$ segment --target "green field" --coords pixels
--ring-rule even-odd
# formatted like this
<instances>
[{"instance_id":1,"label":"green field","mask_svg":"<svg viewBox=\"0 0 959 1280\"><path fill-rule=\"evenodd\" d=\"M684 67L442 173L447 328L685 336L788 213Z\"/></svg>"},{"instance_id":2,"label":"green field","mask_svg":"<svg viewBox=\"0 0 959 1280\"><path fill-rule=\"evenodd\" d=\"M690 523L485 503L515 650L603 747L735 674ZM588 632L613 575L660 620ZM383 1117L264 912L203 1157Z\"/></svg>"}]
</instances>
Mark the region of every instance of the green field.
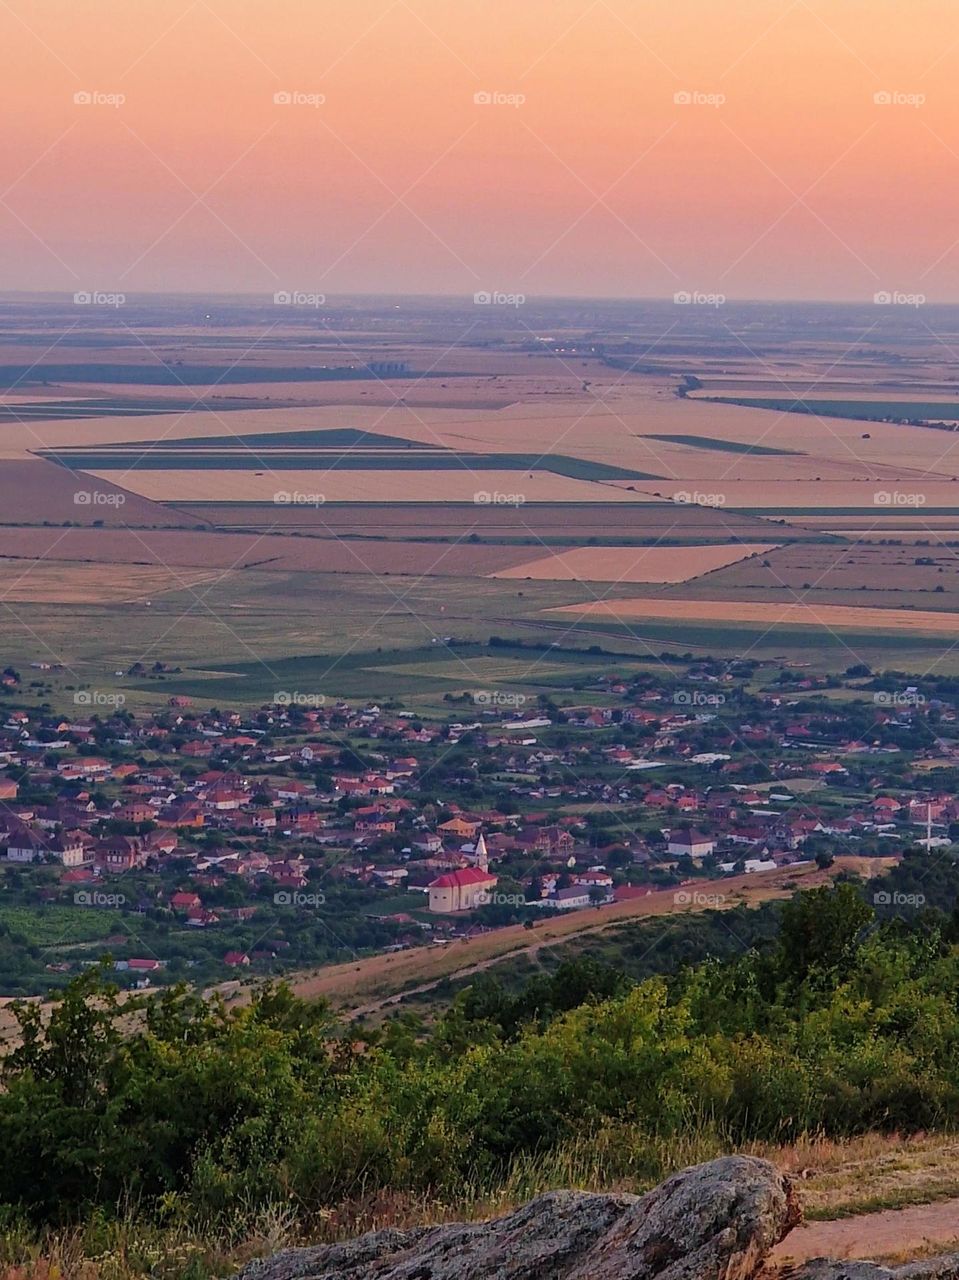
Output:
<instances>
[{"instance_id":1,"label":"green field","mask_svg":"<svg viewBox=\"0 0 959 1280\"><path fill-rule=\"evenodd\" d=\"M92 908L82 909L61 904L36 907L0 906L0 926L9 929L11 934L31 945L53 948L101 940L115 933L129 932L123 924L120 912L107 909Z\"/></svg>"},{"instance_id":2,"label":"green field","mask_svg":"<svg viewBox=\"0 0 959 1280\"><path fill-rule=\"evenodd\" d=\"M921 422L926 421L959 422L959 403L920 401L845 400L827 399L732 397L725 396L698 397L709 402L820 416L872 421L900 421Z\"/></svg>"},{"instance_id":3,"label":"green field","mask_svg":"<svg viewBox=\"0 0 959 1280\"><path fill-rule=\"evenodd\" d=\"M321 694L329 698L380 699L398 696L421 708L441 709L443 695L490 691L521 694L517 709L534 702L539 693L551 696L593 683L613 671L624 676L641 669L642 664L626 657L598 657L584 652L591 641L569 640L579 651L560 655L548 645L525 649L491 648L485 643L440 644L411 649L361 650L338 655L316 654L219 665L216 672L186 672L163 683L164 692L217 700L227 706L237 702L269 702L278 691ZM468 707L463 714L476 715L478 708Z\"/></svg>"},{"instance_id":4,"label":"green field","mask_svg":"<svg viewBox=\"0 0 959 1280\"><path fill-rule=\"evenodd\" d=\"M241 435L184 438L180 440L158 440L37 451L39 455L73 470L311 470L498 470L524 472L542 471L587 480L649 480L662 478L624 467L559 454L511 453L476 454L353 428L248 433Z\"/></svg>"},{"instance_id":5,"label":"green field","mask_svg":"<svg viewBox=\"0 0 959 1280\"><path fill-rule=\"evenodd\" d=\"M792 456L805 456L801 451L785 449L701 436L677 434L655 434L644 438L694 447L700 449L749 455Z\"/></svg>"},{"instance_id":6,"label":"green field","mask_svg":"<svg viewBox=\"0 0 959 1280\"><path fill-rule=\"evenodd\" d=\"M183 470L239 470L250 471L315 470L319 472L384 470L393 471L514 471L518 473L547 472L585 480L652 480L662 478L609 464L560 455L498 453L482 454L435 450L377 453L367 450L305 450L295 453L276 452L266 449L228 449L217 452L202 452L175 447L152 450L145 444L126 451L118 449L37 451L40 456L74 470L90 471Z\"/></svg>"},{"instance_id":7,"label":"green field","mask_svg":"<svg viewBox=\"0 0 959 1280\"><path fill-rule=\"evenodd\" d=\"M401 471L514 471L518 473L547 472L584 480L653 480L662 478L608 464L559 455L497 453L481 454L445 452L383 453L341 451L288 453L226 450L218 453L179 451L172 449L150 451L145 447L134 452L105 451L38 451L40 456L75 470L91 471L182 470L271 470L361 471L376 470Z\"/></svg>"},{"instance_id":8,"label":"green field","mask_svg":"<svg viewBox=\"0 0 959 1280\"><path fill-rule=\"evenodd\" d=\"M922 637L900 632L887 634L850 629L760 625L720 622L698 623L691 621L634 620L631 626L590 617L588 628L577 627L578 642L583 643L587 636L609 648L624 645L630 637L639 638L657 653L661 650L720 656L803 662L814 673L842 672L852 663L864 661L878 670L890 668L917 673L934 668L938 674L959 673L959 648L944 646L942 637Z\"/></svg>"},{"instance_id":9,"label":"green field","mask_svg":"<svg viewBox=\"0 0 959 1280\"><path fill-rule=\"evenodd\" d=\"M190 448L224 451L258 448L305 448L318 450L379 449L409 449L445 452L444 446L413 441L404 437L392 436L356 428L325 428L275 432L259 432L230 436L191 437L102 446L105 451L129 451L137 449L179 449Z\"/></svg>"},{"instance_id":10,"label":"green field","mask_svg":"<svg viewBox=\"0 0 959 1280\"><path fill-rule=\"evenodd\" d=\"M156 598L149 609L139 604L18 604L15 610L0 611L0 649L6 662L25 668L38 659L65 664L63 672L45 673L36 691L24 690L25 699L47 700L64 712L73 706L73 690L80 685L125 692L131 710L160 704L181 690L202 699L256 706L271 699L277 690L295 689L359 698L450 689L449 680L372 673L365 668L415 660L423 649L449 662L452 653L439 644L443 636L486 644L491 635L520 635L517 625L532 611L590 598L587 590L574 584L533 584L481 578L378 579L371 575L284 573L240 569L201 591L172 591ZM183 676L142 682L115 675L141 660L151 666L157 660L183 669ZM463 688L483 688L464 671Z\"/></svg>"},{"instance_id":11,"label":"green field","mask_svg":"<svg viewBox=\"0 0 959 1280\"><path fill-rule=\"evenodd\" d=\"M586 689L576 701L601 701L596 677L661 667L660 654L734 657L743 654L770 663L802 661L814 672L841 672L856 660L868 661L874 668L959 674L959 651L938 637L754 625L636 620L629 627L607 618L550 614L546 610L587 603L595 594L581 584L476 578L377 579L371 575L280 573L242 569L200 590L167 592L146 609L140 604L19 604L0 614L0 653L24 673L38 659L65 664L62 671L29 674L21 696L24 704L47 702L61 713L75 713L73 695L78 686L123 693L132 712L164 706L172 694L187 694L199 704L255 706L268 702L281 690L360 700L397 698L424 713L443 709L443 694L494 688L518 692L529 698ZM161 678L132 678L125 674L136 661L150 666L158 660L182 671ZM493 635L531 647L488 645Z\"/></svg>"},{"instance_id":12,"label":"green field","mask_svg":"<svg viewBox=\"0 0 959 1280\"><path fill-rule=\"evenodd\" d=\"M0 405L0 422L53 421L110 417L131 417L181 414L209 408L202 400L167 398L158 399L112 397L30 403L25 402L14 405ZM243 408L248 410L257 406L248 401L221 399L216 404L217 412Z\"/></svg>"}]
</instances>

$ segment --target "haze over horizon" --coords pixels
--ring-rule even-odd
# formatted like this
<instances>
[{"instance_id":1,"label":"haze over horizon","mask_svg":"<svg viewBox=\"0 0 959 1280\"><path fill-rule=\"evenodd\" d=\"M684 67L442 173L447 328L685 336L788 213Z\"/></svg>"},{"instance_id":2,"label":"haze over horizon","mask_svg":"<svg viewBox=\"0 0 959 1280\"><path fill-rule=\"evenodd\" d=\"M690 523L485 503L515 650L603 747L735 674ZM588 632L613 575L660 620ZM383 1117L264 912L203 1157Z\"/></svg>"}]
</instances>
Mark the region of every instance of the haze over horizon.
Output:
<instances>
[{"instance_id":1,"label":"haze over horizon","mask_svg":"<svg viewBox=\"0 0 959 1280\"><path fill-rule=\"evenodd\" d=\"M660 304L672 307L675 303L675 295L644 295L543 292L523 295L525 303L541 304L585 303L647 306ZM410 290L400 292L340 290L325 295L327 302L352 303L401 300L471 305L474 295L462 292L418 292ZM263 290L175 290L157 288L133 290L123 295L127 302L151 299L235 300L266 304L272 301L272 294ZM836 297L754 297L722 295L725 306L775 306L855 308L874 304L874 298ZM72 293L65 289L34 290L24 289L0 289L0 299L22 298L42 301L59 298L72 301ZM928 304L949 308L959 307L959 297L934 304L930 298Z\"/></svg>"},{"instance_id":2,"label":"haze over horizon","mask_svg":"<svg viewBox=\"0 0 959 1280\"><path fill-rule=\"evenodd\" d=\"M932 302L959 302L959 252L951 196L959 166L958 91L949 74L954 14L946 0L922 0L905 10L890 0L742 0L735 8L610 0L528 0L520 12L500 0L446 6L438 0L359 0L347 8L287 0L265 7L252 0L150 0L133 8L116 0L18 0L0 9L0 30L10 63L0 94L7 121L0 213L0 270L6 290L243 293L298 289L344 295L468 296L484 288L568 298L668 298L687 289L749 300L867 302L882 290L924 295Z\"/></svg>"}]
</instances>

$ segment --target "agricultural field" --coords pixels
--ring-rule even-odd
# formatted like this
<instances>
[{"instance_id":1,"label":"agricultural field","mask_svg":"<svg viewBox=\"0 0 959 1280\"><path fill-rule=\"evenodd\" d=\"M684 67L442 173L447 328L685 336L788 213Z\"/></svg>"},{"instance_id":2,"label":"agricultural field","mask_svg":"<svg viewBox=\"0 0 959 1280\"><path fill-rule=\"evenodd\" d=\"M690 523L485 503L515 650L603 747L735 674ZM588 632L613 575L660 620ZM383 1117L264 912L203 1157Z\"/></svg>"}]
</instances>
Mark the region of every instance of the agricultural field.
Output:
<instances>
[{"instance_id":1,"label":"agricultural field","mask_svg":"<svg viewBox=\"0 0 959 1280\"><path fill-rule=\"evenodd\" d=\"M450 503L523 506L535 502L652 502L652 497L636 492L632 481L629 489L617 489L613 482L572 478L542 469L533 473L505 470L479 469L470 466L444 467L436 471L381 468L348 470L338 466L307 470L299 459L295 468L270 470L226 469L151 470L145 467L132 472L109 470L87 472L102 481L122 483L152 501L172 504L221 502L266 503L309 507L338 502L356 503L435 502L439 492Z\"/></svg>"},{"instance_id":2,"label":"agricultural field","mask_svg":"<svg viewBox=\"0 0 959 1280\"><path fill-rule=\"evenodd\" d=\"M140 363L131 360L110 364L83 361L65 362L45 362L43 369L45 381L81 385L85 384L162 387L186 387L215 385L373 380L378 376L365 367L348 365L328 366L305 365L257 367L238 365L226 368L219 364L191 364L178 361L174 367L158 361ZM18 387L32 380L36 372L34 364L4 364L0 365L0 389ZM438 378L451 375L425 370L409 372L410 379Z\"/></svg>"},{"instance_id":3,"label":"agricultural field","mask_svg":"<svg viewBox=\"0 0 959 1280\"><path fill-rule=\"evenodd\" d=\"M709 590L732 591L836 592L929 593L943 598L927 602L927 607L959 607L959 555L951 548L939 546L892 546L869 543L865 545L781 547L760 558L745 560L727 567L699 585Z\"/></svg>"},{"instance_id":4,"label":"agricultural field","mask_svg":"<svg viewBox=\"0 0 959 1280\"><path fill-rule=\"evenodd\" d=\"M454 301L391 306L343 302L319 319L233 299L202 311L175 301L133 307L120 327L92 316L52 355L49 327L75 325L75 313L50 303L0 334L0 483L1 641L12 660L64 659L54 697L78 680L113 679L144 654L182 669L175 678L127 684L131 699L153 700L176 690L244 701L271 695L280 676L321 682L326 693L405 693L427 705L455 685L461 645L486 645L491 637L583 651L595 646L642 663L666 652L732 653L737 646L835 668L849 659L833 636L868 638L880 662L897 649L922 664L959 614L959 559L945 543L959 538L959 438L946 430L901 424L918 408L953 411L958 396L941 346L899 316L885 317L872 342L858 342L861 319L834 309L799 315L771 309L678 317L667 304L611 304L601 313L573 304L536 303L520 318L470 312ZM541 687L567 680L538 654ZM817 400L815 415L785 411L794 399ZM94 638L106 634L113 648L105 659ZM859 420L880 407L892 421ZM759 322L765 336L761 352L750 334ZM597 666L580 657L583 679Z\"/></svg>"},{"instance_id":5,"label":"agricultural field","mask_svg":"<svg viewBox=\"0 0 959 1280\"><path fill-rule=\"evenodd\" d=\"M887 527L876 529L840 529L831 531L842 533L848 538L858 543L867 542L877 542L894 543L913 546L952 547L959 545L959 529L935 525L930 522L915 522L915 528Z\"/></svg>"},{"instance_id":6,"label":"agricultural field","mask_svg":"<svg viewBox=\"0 0 959 1280\"><path fill-rule=\"evenodd\" d=\"M107 563L66 563L42 559L0 559L0 602L7 605L31 602L62 604L152 603L153 599L169 592L192 591L215 582L218 575L214 573Z\"/></svg>"},{"instance_id":7,"label":"agricultural field","mask_svg":"<svg viewBox=\"0 0 959 1280\"><path fill-rule=\"evenodd\" d=\"M146 601L57 603L42 601L0 607L0 650L22 668L39 659L62 666L62 670L44 676L43 696L64 710L81 684L124 693L131 707L163 704L173 692L221 704L260 705L282 689L320 691L329 696L377 697L450 691L448 675L430 676L430 665L458 660L466 645L482 645L475 654L504 656L486 647L491 636L513 636L537 643L536 651L519 656L527 669L544 656L553 641L585 649L598 641L588 633L580 640L566 625L555 628L526 623L526 614L570 600L570 584L515 584L488 578L433 577L399 581L360 572L350 575L250 571L215 574L213 582L191 589L189 570L180 569L184 585ZM183 673L139 682L124 675L134 663L160 662ZM421 666L417 678L369 671L412 661ZM483 681L462 666L462 689L483 688ZM615 646L616 652L647 657L647 649L632 644ZM597 658L589 657L587 666L595 671ZM588 588L573 588L588 599Z\"/></svg>"},{"instance_id":8,"label":"agricultural field","mask_svg":"<svg viewBox=\"0 0 959 1280\"><path fill-rule=\"evenodd\" d=\"M359 573L428 576L484 576L528 559L528 549L508 545L478 546L465 541L458 543L299 539L287 536L254 533L175 530L0 528L0 558L71 561L111 565L155 565L173 570L182 567L219 569L232 574L256 568L266 572Z\"/></svg>"},{"instance_id":9,"label":"agricultural field","mask_svg":"<svg viewBox=\"0 0 959 1280\"><path fill-rule=\"evenodd\" d=\"M276 531L292 530L318 537L447 541L512 542L533 545L590 545L603 544L664 546L765 540L772 530L768 521L717 508L687 504L680 513L672 502L626 503L583 503L527 502L519 505L440 502L409 503L326 503L318 507L247 503L178 504L176 510L193 523L203 522L219 529L237 528ZM776 539L825 540L817 530L774 526Z\"/></svg>"},{"instance_id":10,"label":"agricultural field","mask_svg":"<svg viewBox=\"0 0 959 1280\"><path fill-rule=\"evenodd\" d=\"M532 561L496 571L494 576L510 579L546 579L566 581L668 583L685 582L745 558L754 557L774 549L770 544L752 544L745 543L726 547L622 548L617 547L576 549L538 558Z\"/></svg>"},{"instance_id":11,"label":"agricultural field","mask_svg":"<svg viewBox=\"0 0 959 1280\"><path fill-rule=\"evenodd\" d=\"M718 569L681 588L663 585L661 594L672 598L789 604L799 602L816 606L862 605L874 609L953 613L959 622L959 551L926 535L916 543L899 538L855 540L853 536L831 545L786 545Z\"/></svg>"},{"instance_id":12,"label":"agricultural field","mask_svg":"<svg viewBox=\"0 0 959 1280\"><path fill-rule=\"evenodd\" d=\"M577 479L601 481L648 481L660 478L599 462L554 455L456 452L429 446L381 451L353 446L333 449L271 449L261 445L215 451L211 449L175 450L144 444L129 450L62 452L46 455L76 471L102 472L173 471L181 473L208 470L217 472L266 470L272 472L312 470L323 476L332 473L377 471L423 473L450 471L486 472L491 471L514 472L529 475L545 472Z\"/></svg>"},{"instance_id":13,"label":"agricultural field","mask_svg":"<svg viewBox=\"0 0 959 1280\"><path fill-rule=\"evenodd\" d=\"M50 904L39 909L0 905L0 927L22 937L29 938L34 945L62 951L105 939L112 934L127 932L127 925L121 912L110 910L91 912L78 911L68 906Z\"/></svg>"},{"instance_id":14,"label":"agricultural field","mask_svg":"<svg viewBox=\"0 0 959 1280\"><path fill-rule=\"evenodd\" d=\"M875 608L799 602L770 603L739 600L700 600L678 601L659 599L634 598L618 600L597 600L575 607L576 614L582 616L605 616L620 620L669 619L679 621L727 623L747 622L774 627L812 627L841 631L883 630L896 633L941 634L959 635L959 619L954 613L887 610Z\"/></svg>"},{"instance_id":15,"label":"agricultural field","mask_svg":"<svg viewBox=\"0 0 959 1280\"><path fill-rule=\"evenodd\" d=\"M782 457L801 454L802 450L791 450L766 446L759 444L747 444L736 441L689 435L672 435L656 434L647 438L669 443L689 446L694 448L746 455L761 455Z\"/></svg>"},{"instance_id":16,"label":"agricultural field","mask_svg":"<svg viewBox=\"0 0 959 1280\"><path fill-rule=\"evenodd\" d=\"M95 523L110 526L183 527L197 522L175 510L151 502L114 483L71 472L50 462L37 458L0 459L0 525L91 525Z\"/></svg>"},{"instance_id":17,"label":"agricultural field","mask_svg":"<svg viewBox=\"0 0 959 1280\"><path fill-rule=\"evenodd\" d=\"M813 396L809 398L722 397L717 399L716 403L735 404L745 407L826 417L849 418L859 420L959 424L959 401L919 401L904 399L824 399Z\"/></svg>"}]
</instances>

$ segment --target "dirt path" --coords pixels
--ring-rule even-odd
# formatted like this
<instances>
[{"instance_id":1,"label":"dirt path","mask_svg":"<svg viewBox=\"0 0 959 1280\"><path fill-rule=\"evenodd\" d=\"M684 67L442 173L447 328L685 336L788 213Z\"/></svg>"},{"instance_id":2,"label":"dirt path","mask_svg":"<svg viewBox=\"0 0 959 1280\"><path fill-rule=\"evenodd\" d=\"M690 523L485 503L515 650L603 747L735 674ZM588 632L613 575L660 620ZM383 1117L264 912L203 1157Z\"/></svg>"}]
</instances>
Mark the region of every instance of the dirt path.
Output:
<instances>
[{"instance_id":1,"label":"dirt path","mask_svg":"<svg viewBox=\"0 0 959 1280\"><path fill-rule=\"evenodd\" d=\"M522 956L528 957L536 954L542 949L555 945L555 940L551 937L541 939L529 945L503 955L495 955L457 970L453 973L378 1000L372 1003L352 1009L350 1013L353 1018L364 1017L377 1012L389 1006L399 1004L407 997L422 994L435 989L448 980L460 980L484 971L507 960ZM602 930L618 922L614 920L590 927L570 936L576 938Z\"/></svg>"},{"instance_id":2,"label":"dirt path","mask_svg":"<svg viewBox=\"0 0 959 1280\"><path fill-rule=\"evenodd\" d=\"M818 1257L865 1259L897 1258L915 1254L930 1246L942 1248L954 1244L959 1250L959 1198L894 1210L889 1210L831 1221L814 1221L801 1224L772 1252L773 1263L799 1262Z\"/></svg>"}]
</instances>

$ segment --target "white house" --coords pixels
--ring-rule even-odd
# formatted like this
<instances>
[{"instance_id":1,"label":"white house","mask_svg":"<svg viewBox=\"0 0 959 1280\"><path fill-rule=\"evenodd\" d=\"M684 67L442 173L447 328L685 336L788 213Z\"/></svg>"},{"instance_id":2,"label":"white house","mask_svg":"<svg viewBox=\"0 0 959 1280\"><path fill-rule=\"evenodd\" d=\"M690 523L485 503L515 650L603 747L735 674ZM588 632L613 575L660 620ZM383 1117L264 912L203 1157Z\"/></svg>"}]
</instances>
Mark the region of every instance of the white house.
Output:
<instances>
[{"instance_id":1,"label":"white house","mask_svg":"<svg viewBox=\"0 0 959 1280\"><path fill-rule=\"evenodd\" d=\"M12 862L29 863L42 860L48 851L47 843L42 837L27 829L23 829L12 834L9 839L6 854L7 860Z\"/></svg>"}]
</instances>

